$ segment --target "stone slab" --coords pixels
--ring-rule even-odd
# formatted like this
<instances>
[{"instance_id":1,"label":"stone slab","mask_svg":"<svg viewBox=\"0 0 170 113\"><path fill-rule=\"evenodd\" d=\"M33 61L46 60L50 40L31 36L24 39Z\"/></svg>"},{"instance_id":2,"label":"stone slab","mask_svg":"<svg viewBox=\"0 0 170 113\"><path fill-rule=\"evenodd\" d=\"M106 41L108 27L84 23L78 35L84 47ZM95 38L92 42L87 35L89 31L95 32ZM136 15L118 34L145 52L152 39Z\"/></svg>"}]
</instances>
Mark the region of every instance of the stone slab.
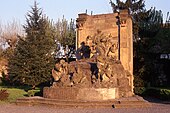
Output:
<instances>
[{"instance_id":1,"label":"stone slab","mask_svg":"<svg viewBox=\"0 0 170 113\"><path fill-rule=\"evenodd\" d=\"M96 101L109 100L118 98L118 89L116 88L74 88L70 87L66 88L59 88L45 87L43 93L43 97L46 98L54 99L67 100L79 100L92 101Z\"/></svg>"},{"instance_id":2,"label":"stone slab","mask_svg":"<svg viewBox=\"0 0 170 113\"><path fill-rule=\"evenodd\" d=\"M35 105L42 106L54 107L61 108L93 108L137 108L150 107L153 105L147 101L146 101L142 98L137 97L139 96L134 96L132 97L117 99L110 100L104 101L106 100L100 101L91 101L73 100L64 100L52 99L40 97L34 97L20 98L16 100L15 104L17 105L21 105L35 106Z\"/></svg>"}]
</instances>

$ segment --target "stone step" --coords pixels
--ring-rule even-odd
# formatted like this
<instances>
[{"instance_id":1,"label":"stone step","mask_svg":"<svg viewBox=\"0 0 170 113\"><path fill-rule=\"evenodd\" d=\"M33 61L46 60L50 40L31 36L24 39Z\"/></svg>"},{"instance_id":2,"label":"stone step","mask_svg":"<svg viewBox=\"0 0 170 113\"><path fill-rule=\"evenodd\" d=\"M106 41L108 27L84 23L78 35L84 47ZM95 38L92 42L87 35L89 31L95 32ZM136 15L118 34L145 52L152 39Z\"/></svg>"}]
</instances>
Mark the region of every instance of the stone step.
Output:
<instances>
[{"instance_id":1,"label":"stone step","mask_svg":"<svg viewBox=\"0 0 170 113\"><path fill-rule=\"evenodd\" d=\"M115 104L114 103L113 108L140 108L151 107L151 105L145 104Z\"/></svg>"},{"instance_id":2,"label":"stone step","mask_svg":"<svg viewBox=\"0 0 170 113\"><path fill-rule=\"evenodd\" d=\"M74 107L78 108L76 107L88 108L86 107L95 108L103 108L101 107L108 108L112 108L112 105L104 104L68 104L64 103L66 104L60 103L45 103L47 102L39 103L29 103L17 102L17 105L24 105L33 106L37 105L41 106L56 107L63 108Z\"/></svg>"},{"instance_id":3,"label":"stone step","mask_svg":"<svg viewBox=\"0 0 170 113\"><path fill-rule=\"evenodd\" d=\"M151 107L151 104L149 102L145 102L139 101L141 102L136 102L132 103L134 102L128 102L130 103L126 102L124 104L124 102L117 104L113 104L113 108L140 108Z\"/></svg>"},{"instance_id":4,"label":"stone step","mask_svg":"<svg viewBox=\"0 0 170 113\"><path fill-rule=\"evenodd\" d=\"M74 100L70 101L72 100L67 101L63 100L50 99L44 98L19 98L21 99L17 99L15 103L17 105L25 105L32 106L37 105L53 107L61 107L59 108L65 107L63 108L68 107L82 107L84 108L88 107L95 108L138 108L149 107L152 105L147 102L143 101L118 101L114 100L104 101L79 101L81 100L77 101Z\"/></svg>"},{"instance_id":5,"label":"stone step","mask_svg":"<svg viewBox=\"0 0 170 113\"><path fill-rule=\"evenodd\" d=\"M32 99L24 98L22 99L17 99L16 104L19 105L45 105L57 107L63 107L61 106L68 107L112 107L113 103L114 103L116 102L106 101L102 102L98 101L67 101L52 99L34 99L36 98Z\"/></svg>"},{"instance_id":6,"label":"stone step","mask_svg":"<svg viewBox=\"0 0 170 113\"><path fill-rule=\"evenodd\" d=\"M32 103L36 102L34 103L39 102L47 102L60 103L64 103L62 104L66 103L70 103L69 104L73 103L77 104L81 103L86 104L86 103L90 104L88 103L93 104L109 104L118 103L118 101L111 100L109 101L89 101L75 100L59 100L55 99L41 98L20 98L19 100L18 98L16 102L34 102Z\"/></svg>"}]
</instances>

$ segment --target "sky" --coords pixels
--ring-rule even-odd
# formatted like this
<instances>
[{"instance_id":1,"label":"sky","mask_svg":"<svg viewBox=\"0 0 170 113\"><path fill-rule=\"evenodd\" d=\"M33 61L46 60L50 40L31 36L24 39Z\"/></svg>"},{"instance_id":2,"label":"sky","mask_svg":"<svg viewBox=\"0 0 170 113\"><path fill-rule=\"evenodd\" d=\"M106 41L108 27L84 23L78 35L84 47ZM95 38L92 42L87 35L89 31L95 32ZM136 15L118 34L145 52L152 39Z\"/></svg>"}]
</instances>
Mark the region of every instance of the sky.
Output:
<instances>
[{"instance_id":1,"label":"sky","mask_svg":"<svg viewBox=\"0 0 170 113\"><path fill-rule=\"evenodd\" d=\"M60 18L60 19L64 16L68 20L72 18L72 19L76 19L77 18L79 13L85 13L87 9L88 14L91 14L91 11L93 11L93 14L112 13L112 9L110 6L109 1L111 0L36 0L39 5L38 6L38 7L43 9L43 13L47 15L49 18L54 20L54 21ZM22 24L24 24L26 19L25 18L26 14L31 10L31 6L33 6L34 2L34 0L1 0L0 5L0 22L2 23L6 23L11 22L14 20L18 21ZM145 0L145 4L147 9L148 9L151 7L156 7L157 10L162 10L162 11L164 15L164 20L165 22L165 18L168 11L170 12L170 0ZM113 0L111 1L115 1L117 0Z\"/></svg>"}]
</instances>

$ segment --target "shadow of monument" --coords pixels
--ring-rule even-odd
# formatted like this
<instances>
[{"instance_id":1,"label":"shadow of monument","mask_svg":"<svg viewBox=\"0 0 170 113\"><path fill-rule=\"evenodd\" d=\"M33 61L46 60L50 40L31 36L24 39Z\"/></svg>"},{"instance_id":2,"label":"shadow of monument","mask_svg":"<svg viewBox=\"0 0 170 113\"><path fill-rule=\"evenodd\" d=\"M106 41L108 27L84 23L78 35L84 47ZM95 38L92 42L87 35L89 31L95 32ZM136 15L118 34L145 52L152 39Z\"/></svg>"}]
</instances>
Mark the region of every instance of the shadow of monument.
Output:
<instances>
[{"instance_id":1,"label":"shadow of monument","mask_svg":"<svg viewBox=\"0 0 170 113\"><path fill-rule=\"evenodd\" d=\"M163 100L149 96L143 96L143 99L151 103L162 104L170 104L170 101Z\"/></svg>"}]
</instances>

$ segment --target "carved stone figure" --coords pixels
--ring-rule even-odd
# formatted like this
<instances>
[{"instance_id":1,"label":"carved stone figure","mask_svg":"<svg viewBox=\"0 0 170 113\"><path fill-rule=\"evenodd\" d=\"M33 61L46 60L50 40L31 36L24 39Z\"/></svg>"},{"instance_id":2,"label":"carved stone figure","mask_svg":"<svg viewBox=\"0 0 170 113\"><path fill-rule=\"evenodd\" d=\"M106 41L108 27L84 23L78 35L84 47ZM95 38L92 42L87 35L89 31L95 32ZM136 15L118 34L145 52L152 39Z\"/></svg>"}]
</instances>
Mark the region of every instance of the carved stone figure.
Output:
<instances>
[{"instance_id":1,"label":"carved stone figure","mask_svg":"<svg viewBox=\"0 0 170 113\"><path fill-rule=\"evenodd\" d=\"M118 13L108 14L93 15L83 14L79 14L77 21L76 19L77 25L77 36L76 45L78 48L75 55L78 60L71 62L67 63L63 61L59 62L52 71L54 79L53 85L49 88L44 89L44 93L45 97L50 98L69 100L96 100L103 100L112 99L131 96L133 95L133 45L132 30L132 20L127 10L123 10L125 11L120 11L119 15L122 21L127 21L124 23L121 22L120 37L120 43L118 43L118 33L117 31L118 27L116 23L117 21L116 17L118 16ZM120 45L120 52L118 53L118 48ZM120 58L118 61L118 54L120 54Z\"/></svg>"},{"instance_id":2,"label":"carved stone figure","mask_svg":"<svg viewBox=\"0 0 170 113\"><path fill-rule=\"evenodd\" d=\"M117 43L113 40L111 36L104 36L103 34L99 34L92 37L91 36L92 41L91 45L87 45L83 42L81 47L79 49L82 57L79 60L71 62L69 64L63 60L62 60L57 64L56 64L54 69L52 71L53 76L55 81L53 85L53 87L67 87L88 88L93 88L91 87L98 88L110 88L119 87L123 84L127 84L125 89L131 89L129 84L129 80L127 76L127 74L124 69L120 62L116 59L117 57L116 50L117 52ZM87 52L85 46L88 46L88 50L93 47L95 49L91 52L93 52L93 57L92 55L90 59L90 55L89 50ZM126 91L124 90L121 92L130 92L130 90ZM84 55L87 54L89 55Z\"/></svg>"},{"instance_id":3,"label":"carved stone figure","mask_svg":"<svg viewBox=\"0 0 170 113\"><path fill-rule=\"evenodd\" d=\"M63 60L60 61L60 62L56 64L54 69L52 71L52 75L54 79L54 81L59 81L61 77L68 74L68 63Z\"/></svg>"}]
</instances>

